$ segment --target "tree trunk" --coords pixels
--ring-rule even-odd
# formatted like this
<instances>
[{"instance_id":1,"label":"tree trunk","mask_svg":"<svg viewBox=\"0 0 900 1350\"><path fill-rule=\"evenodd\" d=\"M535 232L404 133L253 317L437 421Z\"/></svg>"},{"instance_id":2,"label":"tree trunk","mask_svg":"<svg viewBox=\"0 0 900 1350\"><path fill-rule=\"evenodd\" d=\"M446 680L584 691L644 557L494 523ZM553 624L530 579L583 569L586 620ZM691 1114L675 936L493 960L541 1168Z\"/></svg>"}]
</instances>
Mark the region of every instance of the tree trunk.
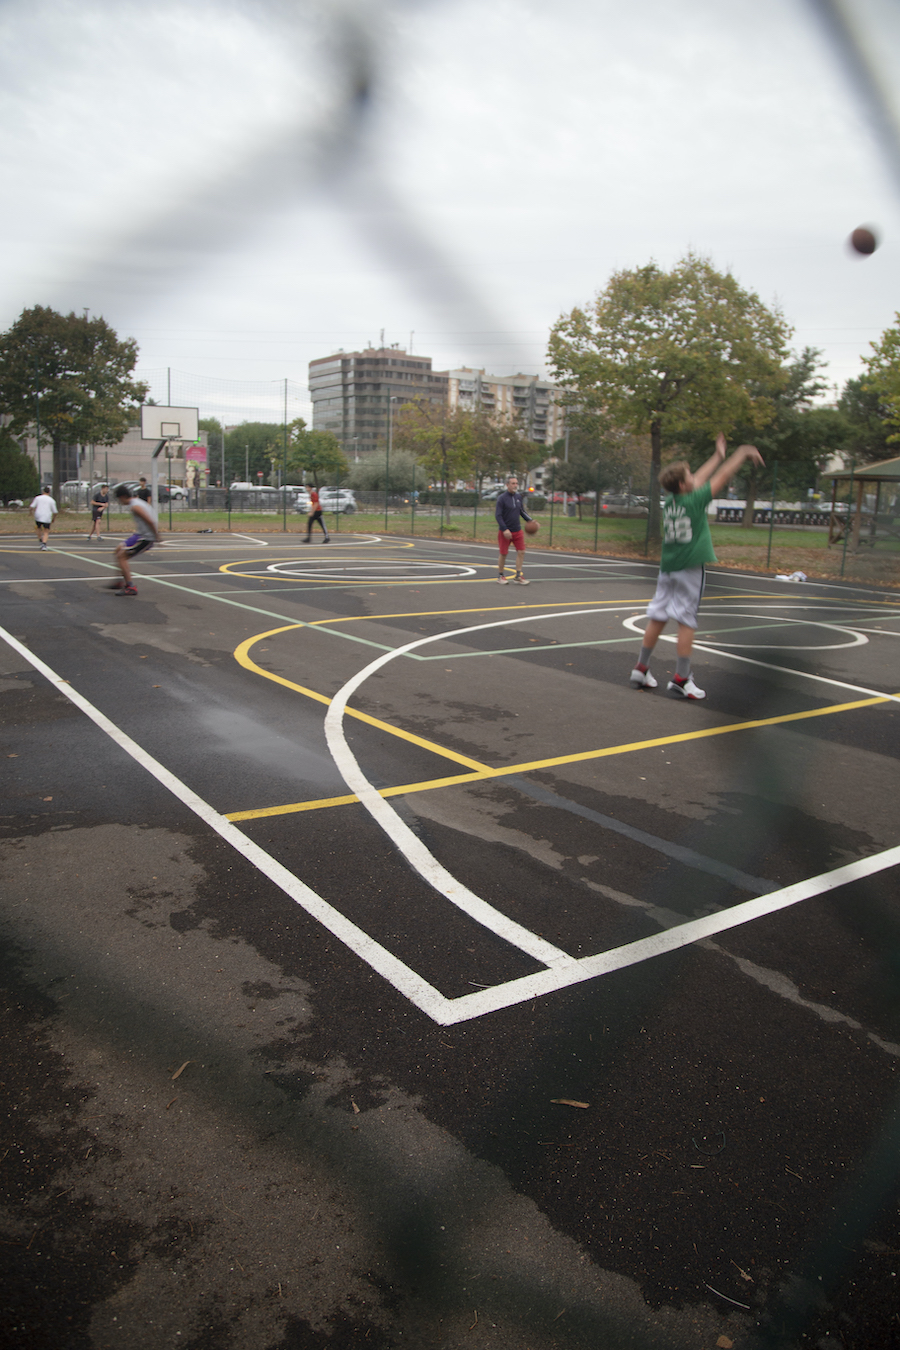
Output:
<instances>
[{"instance_id":1,"label":"tree trunk","mask_svg":"<svg viewBox=\"0 0 900 1350\"><path fill-rule=\"evenodd\" d=\"M651 467L649 491L649 500L648 543L659 544L661 539L661 514L659 490L659 476L661 469L661 422L657 419L651 423Z\"/></svg>"},{"instance_id":2,"label":"tree trunk","mask_svg":"<svg viewBox=\"0 0 900 1350\"><path fill-rule=\"evenodd\" d=\"M755 504L757 488L755 466L749 470L747 488L746 501L742 523L742 528L752 528L755 509Z\"/></svg>"}]
</instances>

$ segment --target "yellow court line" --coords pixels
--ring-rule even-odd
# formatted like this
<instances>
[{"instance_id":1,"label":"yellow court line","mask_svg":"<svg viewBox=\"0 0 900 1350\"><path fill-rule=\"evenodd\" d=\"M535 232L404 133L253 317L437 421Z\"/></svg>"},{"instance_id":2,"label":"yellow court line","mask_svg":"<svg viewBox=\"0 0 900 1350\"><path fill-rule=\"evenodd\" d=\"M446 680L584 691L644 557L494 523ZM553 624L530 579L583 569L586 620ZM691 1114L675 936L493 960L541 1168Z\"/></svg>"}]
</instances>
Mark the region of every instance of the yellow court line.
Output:
<instances>
[{"instance_id":1,"label":"yellow court line","mask_svg":"<svg viewBox=\"0 0 900 1350\"><path fill-rule=\"evenodd\" d=\"M526 773L559 766L742 731L778 725L872 706L893 701L889 695L762 719L730 724L657 738L497 768L482 768L473 773L380 789L379 796L388 797ZM233 822L296 813L358 802L356 794L226 814L226 819Z\"/></svg>"},{"instance_id":2,"label":"yellow court line","mask_svg":"<svg viewBox=\"0 0 900 1350\"><path fill-rule=\"evenodd\" d=\"M249 649L262 639L295 629L311 626L304 623L297 623L283 626L248 638L235 649L234 657L243 666L252 672L304 695L327 706L333 701L328 697L271 672L266 671L254 663L249 656ZM481 772L485 767L475 760L398 728L357 710L347 707L347 715L438 755Z\"/></svg>"}]
</instances>

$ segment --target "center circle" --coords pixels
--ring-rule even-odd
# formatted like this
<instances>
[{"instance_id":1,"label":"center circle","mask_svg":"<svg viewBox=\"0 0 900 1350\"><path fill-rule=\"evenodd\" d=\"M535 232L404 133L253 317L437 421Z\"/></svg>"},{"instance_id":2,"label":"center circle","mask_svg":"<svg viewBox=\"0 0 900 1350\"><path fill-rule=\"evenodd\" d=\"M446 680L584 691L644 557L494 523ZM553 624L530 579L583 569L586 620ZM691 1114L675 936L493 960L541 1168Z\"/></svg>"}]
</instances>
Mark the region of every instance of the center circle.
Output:
<instances>
[{"instance_id":1,"label":"center circle","mask_svg":"<svg viewBox=\"0 0 900 1350\"><path fill-rule=\"evenodd\" d=\"M319 579L344 580L357 578L368 582L377 581L451 579L477 575L477 569L473 567L400 558L396 563L364 560L357 563L343 562L330 566L315 562L307 567L294 561L269 564L266 570L280 575Z\"/></svg>"}]
</instances>

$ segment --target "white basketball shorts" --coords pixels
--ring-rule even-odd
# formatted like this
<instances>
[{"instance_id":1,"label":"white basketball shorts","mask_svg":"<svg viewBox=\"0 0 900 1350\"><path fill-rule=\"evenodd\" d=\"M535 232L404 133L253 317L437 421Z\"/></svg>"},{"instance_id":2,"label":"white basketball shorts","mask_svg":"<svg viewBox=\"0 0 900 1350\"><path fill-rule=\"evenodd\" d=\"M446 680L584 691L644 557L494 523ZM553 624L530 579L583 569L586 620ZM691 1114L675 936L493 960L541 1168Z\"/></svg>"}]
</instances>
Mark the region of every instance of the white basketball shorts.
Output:
<instances>
[{"instance_id":1,"label":"white basketball shorts","mask_svg":"<svg viewBox=\"0 0 900 1350\"><path fill-rule=\"evenodd\" d=\"M660 572L656 591L647 609L647 618L661 622L671 620L694 629L698 628L698 611L703 595L705 580L705 567L700 567L669 573Z\"/></svg>"}]
</instances>

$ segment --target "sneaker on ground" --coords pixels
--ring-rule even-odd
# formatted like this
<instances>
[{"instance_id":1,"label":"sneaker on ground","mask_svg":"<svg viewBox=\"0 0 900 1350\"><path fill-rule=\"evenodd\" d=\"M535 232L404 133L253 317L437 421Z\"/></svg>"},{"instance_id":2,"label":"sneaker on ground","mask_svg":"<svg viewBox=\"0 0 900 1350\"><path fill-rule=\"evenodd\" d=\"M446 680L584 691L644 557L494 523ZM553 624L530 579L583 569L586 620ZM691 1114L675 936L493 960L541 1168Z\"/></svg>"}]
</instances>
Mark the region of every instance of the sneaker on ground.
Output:
<instances>
[{"instance_id":1,"label":"sneaker on ground","mask_svg":"<svg viewBox=\"0 0 900 1350\"><path fill-rule=\"evenodd\" d=\"M675 679L669 682L667 688L669 692L688 699L701 700L706 697L706 693L695 684L691 674L682 681Z\"/></svg>"},{"instance_id":2,"label":"sneaker on ground","mask_svg":"<svg viewBox=\"0 0 900 1350\"><path fill-rule=\"evenodd\" d=\"M500 573L497 578L498 584L508 584L508 578L502 573Z\"/></svg>"},{"instance_id":3,"label":"sneaker on ground","mask_svg":"<svg viewBox=\"0 0 900 1350\"><path fill-rule=\"evenodd\" d=\"M526 585L530 584L528 580L524 578L523 574L517 574L514 578L515 584Z\"/></svg>"},{"instance_id":4,"label":"sneaker on ground","mask_svg":"<svg viewBox=\"0 0 900 1350\"><path fill-rule=\"evenodd\" d=\"M330 536L326 535L324 538L323 543L329 543L330 541Z\"/></svg>"},{"instance_id":5,"label":"sneaker on ground","mask_svg":"<svg viewBox=\"0 0 900 1350\"><path fill-rule=\"evenodd\" d=\"M116 591L116 595L135 595L138 593L136 587L132 586L120 586Z\"/></svg>"},{"instance_id":6,"label":"sneaker on ground","mask_svg":"<svg viewBox=\"0 0 900 1350\"><path fill-rule=\"evenodd\" d=\"M639 667L635 667L630 676L630 683L632 687L638 689L643 688L652 689L658 687L658 682L649 670L643 671Z\"/></svg>"}]
</instances>

